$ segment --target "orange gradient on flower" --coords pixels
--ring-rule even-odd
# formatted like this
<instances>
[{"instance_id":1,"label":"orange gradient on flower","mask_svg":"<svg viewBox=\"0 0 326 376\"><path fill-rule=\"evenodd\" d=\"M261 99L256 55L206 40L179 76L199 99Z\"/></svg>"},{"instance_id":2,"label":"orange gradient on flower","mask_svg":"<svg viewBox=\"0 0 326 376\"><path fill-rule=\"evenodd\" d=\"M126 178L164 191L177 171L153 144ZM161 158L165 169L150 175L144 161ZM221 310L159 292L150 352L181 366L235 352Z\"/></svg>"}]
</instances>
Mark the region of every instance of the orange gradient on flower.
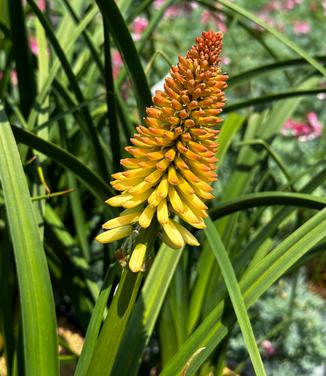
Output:
<instances>
[{"instance_id":1,"label":"orange gradient on flower","mask_svg":"<svg viewBox=\"0 0 326 376\"><path fill-rule=\"evenodd\" d=\"M153 100L153 105L147 109L147 115L143 124L136 127L137 132L130 140L133 145L125 148L132 157L120 160L126 171L113 174L112 186L122 193L107 200L107 204L125 209L118 218L111 219L102 226L106 231L98 236L97 240L103 243L114 241L130 234L134 224L139 224L141 228L148 229L155 220L160 224L163 240L170 246L181 249L185 244L199 245L197 239L183 226L173 219L176 215L195 228L201 229L205 227L204 220L207 216L205 201L213 198L211 184L217 179L216 166L217 139L219 131L214 128L221 123L220 114L224 105L225 99L223 91L226 87L227 76L221 73L219 65L222 42L222 33L209 31L196 38L196 43L187 53L185 57L179 57L179 63L171 68L169 77L165 78L164 91L156 91Z\"/></svg>"}]
</instances>

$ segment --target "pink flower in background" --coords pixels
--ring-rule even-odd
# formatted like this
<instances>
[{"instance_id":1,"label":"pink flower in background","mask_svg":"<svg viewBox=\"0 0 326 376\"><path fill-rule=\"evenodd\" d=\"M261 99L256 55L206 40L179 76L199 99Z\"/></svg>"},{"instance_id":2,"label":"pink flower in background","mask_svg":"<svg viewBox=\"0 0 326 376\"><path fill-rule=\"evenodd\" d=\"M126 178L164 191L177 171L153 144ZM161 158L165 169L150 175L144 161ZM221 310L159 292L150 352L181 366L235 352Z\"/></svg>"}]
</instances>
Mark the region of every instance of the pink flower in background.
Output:
<instances>
[{"instance_id":1,"label":"pink flower in background","mask_svg":"<svg viewBox=\"0 0 326 376\"><path fill-rule=\"evenodd\" d=\"M268 4L267 4L263 7L263 11L267 12L269 11L280 10L282 8L282 4L278 1L277 0L273 0L273 1L268 2Z\"/></svg>"},{"instance_id":2,"label":"pink flower in background","mask_svg":"<svg viewBox=\"0 0 326 376\"><path fill-rule=\"evenodd\" d=\"M169 7L168 8L165 12L164 16L167 18L172 18L186 14L197 8L198 6L199 5L192 1L185 1L179 5L173 5ZM158 9L162 7L164 5L165 1L166 0L154 0L153 4L154 8Z\"/></svg>"},{"instance_id":3,"label":"pink flower in background","mask_svg":"<svg viewBox=\"0 0 326 376\"><path fill-rule=\"evenodd\" d=\"M325 17L326 15L326 0L323 0L322 2L322 6L324 13Z\"/></svg>"},{"instance_id":4,"label":"pink flower in background","mask_svg":"<svg viewBox=\"0 0 326 376\"><path fill-rule=\"evenodd\" d=\"M172 6L171 6L166 10L164 15L165 15L166 18L174 18L181 15L182 11L180 7L181 6L174 5Z\"/></svg>"},{"instance_id":5,"label":"pink flower in background","mask_svg":"<svg viewBox=\"0 0 326 376\"><path fill-rule=\"evenodd\" d=\"M39 0L38 2L38 6L40 10L44 12L46 9L46 1L44 0Z\"/></svg>"},{"instance_id":6,"label":"pink flower in background","mask_svg":"<svg viewBox=\"0 0 326 376\"><path fill-rule=\"evenodd\" d=\"M10 72L10 81L13 86L17 86L18 82L17 75L17 73L15 69ZM4 75L3 71L0 71L0 80L2 80Z\"/></svg>"},{"instance_id":7,"label":"pink flower in background","mask_svg":"<svg viewBox=\"0 0 326 376\"><path fill-rule=\"evenodd\" d=\"M275 352L275 348L272 342L268 340L263 340L261 344L263 350L266 356L268 357L272 356Z\"/></svg>"},{"instance_id":8,"label":"pink flower in background","mask_svg":"<svg viewBox=\"0 0 326 376\"><path fill-rule=\"evenodd\" d=\"M292 119L289 119L285 124L282 129L282 134L287 135L292 135L296 137L305 136L309 135L310 129L310 128L308 124L296 121Z\"/></svg>"},{"instance_id":9,"label":"pink flower in background","mask_svg":"<svg viewBox=\"0 0 326 376\"><path fill-rule=\"evenodd\" d=\"M264 9L257 13L258 17L262 19L264 21L269 25L274 27L275 25L275 21L271 15L270 12L271 11L265 10ZM262 29L259 25L255 25L256 28L260 30L262 30Z\"/></svg>"},{"instance_id":10,"label":"pink flower in background","mask_svg":"<svg viewBox=\"0 0 326 376\"><path fill-rule=\"evenodd\" d=\"M211 22L215 24L216 28L223 32L227 32L226 18L224 14L222 13L212 13L207 10L204 10L202 13L201 17L201 21L203 24L207 24Z\"/></svg>"},{"instance_id":11,"label":"pink flower in background","mask_svg":"<svg viewBox=\"0 0 326 376\"><path fill-rule=\"evenodd\" d=\"M132 25L132 31L133 39L136 41L140 39L142 34L148 25L148 21L146 18L139 16L137 17L136 17Z\"/></svg>"},{"instance_id":12,"label":"pink flower in background","mask_svg":"<svg viewBox=\"0 0 326 376\"><path fill-rule=\"evenodd\" d=\"M117 51L116 50L113 54L112 58L113 68L113 77L115 80L118 76L120 71L121 66L123 65L123 61L121 56L119 52Z\"/></svg>"},{"instance_id":13,"label":"pink flower in background","mask_svg":"<svg viewBox=\"0 0 326 376\"><path fill-rule=\"evenodd\" d=\"M18 83L17 72L15 69L13 69L10 74L10 79L11 83L13 86L17 86Z\"/></svg>"},{"instance_id":14,"label":"pink flower in background","mask_svg":"<svg viewBox=\"0 0 326 376\"><path fill-rule=\"evenodd\" d=\"M321 133L322 126L318 119L317 114L313 112L309 112L306 116L307 122L299 122L290 118L284 125L281 131L282 134L287 135L291 135L295 137L300 141L306 141L309 139L313 139L319 137Z\"/></svg>"},{"instance_id":15,"label":"pink flower in background","mask_svg":"<svg viewBox=\"0 0 326 376\"><path fill-rule=\"evenodd\" d=\"M30 36L29 41L30 48L33 54L38 55L39 51L39 49L36 38L35 37L31 37Z\"/></svg>"},{"instance_id":16,"label":"pink flower in background","mask_svg":"<svg viewBox=\"0 0 326 376\"><path fill-rule=\"evenodd\" d=\"M201 18L201 22L205 24L209 23L212 17L212 15L209 11L205 9L202 13Z\"/></svg>"},{"instance_id":17,"label":"pink flower in background","mask_svg":"<svg viewBox=\"0 0 326 376\"><path fill-rule=\"evenodd\" d=\"M320 100L325 100L326 98L326 93L319 93L318 95L317 93L317 98Z\"/></svg>"},{"instance_id":18,"label":"pink flower in background","mask_svg":"<svg viewBox=\"0 0 326 376\"><path fill-rule=\"evenodd\" d=\"M265 12L269 12L277 10L284 10L286 11L294 9L296 6L302 3L302 0L273 0L271 1L270 1L263 7L261 11Z\"/></svg>"},{"instance_id":19,"label":"pink flower in background","mask_svg":"<svg viewBox=\"0 0 326 376\"><path fill-rule=\"evenodd\" d=\"M293 26L293 30L295 34L307 34L311 31L310 24L308 22L302 21L295 21Z\"/></svg>"},{"instance_id":20,"label":"pink flower in background","mask_svg":"<svg viewBox=\"0 0 326 376\"><path fill-rule=\"evenodd\" d=\"M282 8L286 10L290 10L294 9L294 7L302 3L302 0L287 0L283 2L281 2L282 4Z\"/></svg>"},{"instance_id":21,"label":"pink flower in background","mask_svg":"<svg viewBox=\"0 0 326 376\"><path fill-rule=\"evenodd\" d=\"M221 56L221 63L225 65L229 65L231 62L231 58L227 56Z\"/></svg>"},{"instance_id":22,"label":"pink flower in background","mask_svg":"<svg viewBox=\"0 0 326 376\"><path fill-rule=\"evenodd\" d=\"M153 4L154 8L159 9L163 4L164 6L165 0L154 0Z\"/></svg>"},{"instance_id":23,"label":"pink flower in background","mask_svg":"<svg viewBox=\"0 0 326 376\"><path fill-rule=\"evenodd\" d=\"M321 123L319 122L317 114L314 112L310 112L306 115L308 123L311 127L313 129L313 133L314 137L318 137L321 135L321 131L322 127Z\"/></svg>"}]
</instances>

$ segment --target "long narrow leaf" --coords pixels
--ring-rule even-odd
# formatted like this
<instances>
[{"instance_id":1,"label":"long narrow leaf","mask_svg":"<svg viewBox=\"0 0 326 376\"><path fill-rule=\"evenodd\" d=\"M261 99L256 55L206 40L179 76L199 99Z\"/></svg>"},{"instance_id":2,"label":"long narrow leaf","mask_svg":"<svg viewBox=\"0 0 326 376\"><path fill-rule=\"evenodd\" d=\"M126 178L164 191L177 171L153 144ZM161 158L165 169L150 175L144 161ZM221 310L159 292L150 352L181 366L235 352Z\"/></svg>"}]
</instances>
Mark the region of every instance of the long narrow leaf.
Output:
<instances>
[{"instance_id":1,"label":"long narrow leaf","mask_svg":"<svg viewBox=\"0 0 326 376\"><path fill-rule=\"evenodd\" d=\"M12 0L8 2L11 28L11 34L14 50L18 83L22 113L23 113L26 118L32 107L36 93L36 85L32 61L32 55L29 47L25 21L24 18L23 4L21 0Z\"/></svg>"},{"instance_id":2,"label":"long narrow leaf","mask_svg":"<svg viewBox=\"0 0 326 376\"><path fill-rule=\"evenodd\" d=\"M109 26L115 41L124 58L134 86L138 108L141 118L146 115L145 112L145 108L151 104L151 95L146 78L137 51L125 22L117 6L114 1L96 0L97 3L101 11Z\"/></svg>"},{"instance_id":3,"label":"long narrow leaf","mask_svg":"<svg viewBox=\"0 0 326 376\"><path fill-rule=\"evenodd\" d=\"M90 192L102 202L103 200L112 195L112 189L97 175L93 171L87 167L78 159L70 153L50 142L36 136L32 133L12 125L13 132L17 141L29 146L41 152L51 158L64 167L72 171L79 180L88 188Z\"/></svg>"},{"instance_id":4,"label":"long narrow leaf","mask_svg":"<svg viewBox=\"0 0 326 376\"><path fill-rule=\"evenodd\" d=\"M103 285L98 297L88 326L82 351L76 367L75 376L86 376L93 353L98 335L103 319L103 317L106 306L110 292L111 292L113 281L115 274L113 267L110 267L108 270L103 282Z\"/></svg>"},{"instance_id":5,"label":"long narrow leaf","mask_svg":"<svg viewBox=\"0 0 326 376\"><path fill-rule=\"evenodd\" d=\"M230 113L227 117L223 123L219 136L218 141L220 145L216 156L218 160L218 166L221 165L225 155L231 144L234 137L237 133L243 124L245 119L245 117L235 113Z\"/></svg>"},{"instance_id":6,"label":"long narrow leaf","mask_svg":"<svg viewBox=\"0 0 326 376\"><path fill-rule=\"evenodd\" d=\"M325 88L320 88L302 90L296 90L261 96L243 101L240 101L233 104L225 107L224 113L233 112L233 111L248 107L255 105L258 105L275 101L289 98L307 96L311 95L315 95L319 93L323 93L326 91Z\"/></svg>"},{"instance_id":7,"label":"long narrow leaf","mask_svg":"<svg viewBox=\"0 0 326 376\"><path fill-rule=\"evenodd\" d=\"M92 358L87 373L88 376L108 376L112 375L112 368L117 355L122 338L131 314L142 278L142 273L132 273L129 269L125 269L120 280L118 289L111 305L95 346Z\"/></svg>"},{"instance_id":8,"label":"long narrow leaf","mask_svg":"<svg viewBox=\"0 0 326 376\"><path fill-rule=\"evenodd\" d=\"M56 323L54 301L48 269L39 231L34 214L26 180L13 134L10 125L7 120L2 105L0 111L0 173L10 231L13 245L18 277L22 315L24 354L26 375L58 375L58 370Z\"/></svg>"},{"instance_id":9,"label":"long narrow leaf","mask_svg":"<svg viewBox=\"0 0 326 376\"><path fill-rule=\"evenodd\" d=\"M260 66L238 74L234 75L228 79L228 85L233 87L240 84L246 82L252 78L257 78L258 75L266 74L272 71L285 68L289 68L300 65L306 65L309 63L305 59L301 58L294 59L289 59L280 61L273 63ZM326 56L314 56L315 60L325 63L326 61Z\"/></svg>"},{"instance_id":10,"label":"long narrow leaf","mask_svg":"<svg viewBox=\"0 0 326 376\"><path fill-rule=\"evenodd\" d=\"M256 373L258 375L266 375L265 370L260 355L245 305L232 265L219 234L210 218L206 219L207 227L205 233L211 248L217 260L231 300L237 319L239 325L248 351Z\"/></svg>"},{"instance_id":11,"label":"long narrow leaf","mask_svg":"<svg viewBox=\"0 0 326 376\"><path fill-rule=\"evenodd\" d=\"M280 192L261 192L257 193L249 194L236 199L223 202L218 204L216 208L210 210L210 215L212 219L217 219L235 212L254 207L276 205L303 207L314 209L323 209L326 205L326 199L304 193Z\"/></svg>"}]
</instances>

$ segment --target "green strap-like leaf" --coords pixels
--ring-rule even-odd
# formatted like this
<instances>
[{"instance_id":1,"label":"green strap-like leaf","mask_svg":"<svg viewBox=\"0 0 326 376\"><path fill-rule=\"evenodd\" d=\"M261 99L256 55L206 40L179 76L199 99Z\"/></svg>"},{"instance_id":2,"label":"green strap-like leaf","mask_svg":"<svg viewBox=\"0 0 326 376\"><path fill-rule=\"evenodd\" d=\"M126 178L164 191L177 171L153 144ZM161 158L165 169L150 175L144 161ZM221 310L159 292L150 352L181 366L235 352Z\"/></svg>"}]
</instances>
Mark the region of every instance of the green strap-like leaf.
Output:
<instances>
[{"instance_id":1,"label":"green strap-like leaf","mask_svg":"<svg viewBox=\"0 0 326 376\"><path fill-rule=\"evenodd\" d=\"M70 153L52 143L34 135L33 133L14 126L11 127L17 141L29 146L41 152L51 158L64 167L72 171L81 182L88 188L91 193L101 201L112 195L113 191L103 180L90 169L83 164L80 160Z\"/></svg>"},{"instance_id":2,"label":"green strap-like leaf","mask_svg":"<svg viewBox=\"0 0 326 376\"><path fill-rule=\"evenodd\" d=\"M212 219L217 219L235 212L250 208L261 206L271 206L269 205L278 206L276 205L303 207L314 209L323 209L326 205L326 199L308 194L303 193L281 192L259 192L246 195L236 199L223 202L218 204L218 206L210 211L210 215Z\"/></svg>"},{"instance_id":3,"label":"green strap-like leaf","mask_svg":"<svg viewBox=\"0 0 326 376\"><path fill-rule=\"evenodd\" d=\"M103 285L96 302L87 330L86 336L81 355L79 359L76 367L75 376L85 376L89 367L90 362L92 357L98 335L103 319L103 317L111 289L113 284L113 280L116 274L114 267L115 266L111 266L108 270L103 282Z\"/></svg>"},{"instance_id":4,"label":"green strap-like leaf","mask_svg":"<svg viewBox=\"0 0 326 376\"><path fill-rule=\"evenodd\" d=\"M145 116L145 108L151 104L151 95L146 78L134 43L130 34L127 26L114 0L105 1L107 0L96 0L99 7L110 28L114 39L119 49L123 56L135 90L139 113L140 113L141 117Z\"/></svg>"},{"instance_id":5,"label":"green strap-like leaf","mask_svg":"<svg viewBox=\"0 0 326 376\"><path fill-rule=\"evenodd\" d=\"M308 64L306 60L302 58L297 58L295 59L289 59L280 61L273 63L260 66L240 73L233 76L228 79L228 85L233 87L240 84L244 83L253 78L257 79L257 76L269 73L275 70L283 70L283 68L291 68L300 65L306 65ZM325 63L326 61L326 56L314 56L315 60Z\"/></svg>"},{"instance_id":6,"label":"green strap-like leaf","mask_svg":"<svg viewBox=\"0 0 326 376\"><path fill-rule=\"evenodd\" d=\"M125 269L122 274L118 289L111 304L106 318L96 343L87 373L87 376L112 376L112 370L122 338L128 322L135 302L142 278L142 273L132 273L129 269Z\"/></svg>"},{"instance_id":7,"label":"green strap-like leaf","mask_svg":"<svg viewBox=\"0 0 326 376\"><path fill-rule=\"evenodd\" d=\"M33 70L32 57L28 42L28 36L26 28L26 23L24 18L23 3L19 0L12 0L8 2L11 28L11 37L13 45L18 82L18 86L20 97L21 110L26 118L33 105L33 103L36 93L36 88L35 75Z\"/></svg>"},{"instance_id":8,"label":"green strap-like leaf","mask_svg":"<svg viewBox=\"0 0 326 376\"><path fill-rule=\"evenodd\" d=\"M224 157L232 142L235 136L245 121L245 117L235 113L230 113L224 121L218 138L219 146L216 156L218 160L218 167L222 164Z\"/></svg>"},{"instance_id":9,"label":"green strap-like leaf","mask_svg":"<svg viewBox=\"0 0 326 376\"><path fill-rule=\"evenodd\" d=\"M26 181L16 143L2 106L0 106L0 175L11 237L13 245L18 277L22 319L25 367L26 375L58 375L58 364L55 307L49 274L43 247Z\"/></svg>"},{"instance_id":10,"label":"green strap-like leaf","mask_svg":"<svg viewBox=\"0 0 326 376\"><path fill-rule=\"evenodd\" d=\"M236 276L229 258L219 234L210 218L206 219L207 227L205 231L209 244L217 260L233 306L237 319L239 325L248 351L256 373L257 375L262 376L266 374L260 355L258 348L250 322L249 318Z\"/></svg>"},{"instance_id":11,"label":"green strap-like leaf","mask_svg":"<svg viewBox=\"0 0 326 376\"><path fill-rule=\"evenodd\" d=\"M248 107L250 106L262 104L284 99L296 97L300 97L310 95L314 95L325 92L325 88L319 88L321 87L317 88L304 90L296 90L267 95L249 99L244 101L239 101L231 105L225 107L223 111L225 113L232 112L239 109Z\"/></svg>"}]
</instances>

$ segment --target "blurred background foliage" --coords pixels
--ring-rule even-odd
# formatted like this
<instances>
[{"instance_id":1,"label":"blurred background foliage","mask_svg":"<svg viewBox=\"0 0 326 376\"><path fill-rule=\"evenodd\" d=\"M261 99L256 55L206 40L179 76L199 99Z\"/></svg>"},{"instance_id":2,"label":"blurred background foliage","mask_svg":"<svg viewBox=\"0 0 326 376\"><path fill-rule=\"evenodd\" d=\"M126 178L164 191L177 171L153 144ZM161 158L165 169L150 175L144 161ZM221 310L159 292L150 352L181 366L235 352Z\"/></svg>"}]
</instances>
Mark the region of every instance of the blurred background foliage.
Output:
<instances>
[{"instance_id":1,"label":"blurred background foliage","mask_svg":"<svg viewBox=\"0 0 326 376\"><path fill-rule=\"evenodd\" d=\"M78 364L76 375L92 374L88 368L105 309L114 306L114 292L122 276L117 243L103 246L93 241L105 219L117 215L117 210L102 203L114 193L109 184L110 174L119 170L119 159L127 155L124 149L150 103L151 91L162 87L162 81L179 55L184 55L204 29L224 31L224 48L221 63L230 78L220 142L219 180L214 187L216 198L210 205L210 213L234 267L247 304L255 303L249 312L253 328L268 375L320 375L325 369L325 231L305 245L296 243L300 257L281 270L282 279L269 288L279 276L266 278L264 289L247 299L245 283L258 267L278 246L282 247L293 233L325 206L326 149L325 64L326 2L317 0L199 1L158 0L150 1L27 0L0 0L0 98L3 106L0 125L11 124L26 178L50 274L59 333L61 371L72 375L91 319L93 338L86 338L87 347ZM178 374L221 375L226 366L243 375L254 374L229 301L221 273L203 232L196 231L203 247L173 251L157 243L143 280L137 279L140 289L133 314L125 319L117 352L108 356L111 366L109 374L172 375ZM26 208L10 200L3 179L0 194L0 340L1 365L6 358L8 374L31 374L23 358L23 344L28 332L28 316L33 321L32 314L24 313L21 287L18 282L21 273L35 276L35 286L43 285L32 266L23 262L24 250L16 244L21 234L13 232L14 222L9 213L26 213ZM77 349L70 341L72 334L79 336ZM64 330L71 331L67 341Z\"/></svg>"}]
</instances>

